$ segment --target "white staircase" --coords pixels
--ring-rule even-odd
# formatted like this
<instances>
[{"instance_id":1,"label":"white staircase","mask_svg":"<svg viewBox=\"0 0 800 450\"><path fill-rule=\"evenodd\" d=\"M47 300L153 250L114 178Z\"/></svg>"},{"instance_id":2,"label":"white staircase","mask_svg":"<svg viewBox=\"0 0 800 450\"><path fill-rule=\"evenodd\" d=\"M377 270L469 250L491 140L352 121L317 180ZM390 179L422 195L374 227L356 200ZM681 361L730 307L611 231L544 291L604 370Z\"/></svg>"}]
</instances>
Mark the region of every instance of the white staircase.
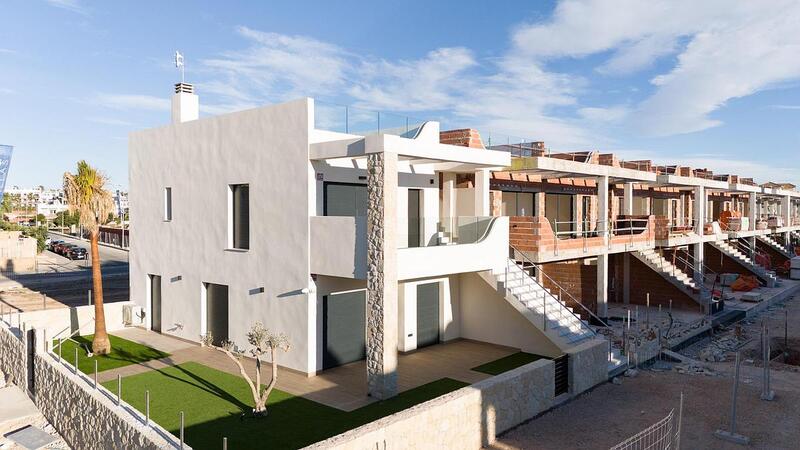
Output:
<instances>
[{"instance_id":1,"label":"white staircase","mask_svg":"<svg viewBox=\"0 0 800 450\"><path fill-rule=\"evenodd\" d=\"M693 278L679 269L659 253L652 248L633 252L632 253L635 257L655 271L665 279L692 298L699 304L705 307L710 300L712 295L710 290L701 283L696 282Z\"/></svg>"},{"instance_id":2,"label":"white staircase","mask_svg":"<svg viewBox=\"0 0 800 450\"><path fill-rule=\"evenodd\" d=\"M770 247L779 252L786 257L789 258L793 256L789 250L777 241L770 236L765 235L763 236L757 236L757 239L769 245Z\"/></svg>"},{"instance_id":3,"label":"white staircase","mask_svg":"<svg viewBox=\"0 0 800 450\"><path fill-rule=\"evenodd\" d=\"M765 268L755 263L751 257L745 254L734 246L725 241L711 241L710 244L724 254L732 258L752 272L764 280L773 279L774 275L769 274Z\"/></svg>"},{"instance_id":4,"label":"white staircase","mask_svg":"<svg viewBox=\"0 0 800 450\"><path fill-rule=\"evenodd\" d=\"M588 323L575 314L572 309L562 302L547 289L542 286L536 279L528 274L516 261L509 259L506 267L493 270L489 272L482 272L481 276L501 294L505 293L506 300L528 319L535 326L547 336L561 349L565 350L595 336L595 332Z\"/></svg>"}]
</instances>

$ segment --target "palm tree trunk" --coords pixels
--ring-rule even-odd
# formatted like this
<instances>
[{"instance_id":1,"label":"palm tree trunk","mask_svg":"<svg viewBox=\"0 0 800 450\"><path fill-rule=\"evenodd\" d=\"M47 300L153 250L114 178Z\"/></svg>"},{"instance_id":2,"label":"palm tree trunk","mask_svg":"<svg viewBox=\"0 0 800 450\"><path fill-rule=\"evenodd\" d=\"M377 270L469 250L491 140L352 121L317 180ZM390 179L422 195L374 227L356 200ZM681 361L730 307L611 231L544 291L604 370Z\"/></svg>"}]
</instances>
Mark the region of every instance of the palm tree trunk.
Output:
<instances>
[{"instance_id":1,"label":"palm tree trunk","mask_svg":"<svg viewBox=\"0 0 800 450\"><path fill-rule=\"evenodd\" d=\"M106 329L103 302L102 276L101 272L98 241L98 230L93 230L90 234L90 240L92 269L93 291L93 298L95 306L95 331L92 346L92 350L94 354L108 354L111 350L111 346Z\"/></svg>"}]
</instances>

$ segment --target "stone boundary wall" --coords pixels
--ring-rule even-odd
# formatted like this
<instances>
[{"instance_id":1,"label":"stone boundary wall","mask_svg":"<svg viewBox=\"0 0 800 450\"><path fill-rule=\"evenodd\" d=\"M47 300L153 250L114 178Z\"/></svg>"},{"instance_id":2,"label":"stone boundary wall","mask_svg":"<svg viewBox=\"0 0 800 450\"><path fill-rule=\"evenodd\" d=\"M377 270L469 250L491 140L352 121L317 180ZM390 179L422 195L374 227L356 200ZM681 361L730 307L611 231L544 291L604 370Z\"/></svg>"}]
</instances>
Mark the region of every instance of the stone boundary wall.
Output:
<instances>
[{"instance_id":1,"label":"stone boundary wall","mask_svg":"<svg viewBox=\"0 0 800 450\"><path fill-rule=\"evenodd\" d=\"M553 360L539 360L532 363L476 383L312 445L305 449L328 449L347 450L385 448L443 448L476 449L492 445L498 435L556 406L555 395L555 366ZM577 346L567 352L569 356L569 396L575 396L595 386L608 380L608 341L598 338Z\"/></svg>"},{"instance_id":2,"label":"stone boundary wall","mask_svg":"<svg viewBox=\"0 0 800 450\"><path fill-rule=\"evenodd\" d=\"M153 422L146 426L141 414L123 401L118 407L113 394L101 387L94 389L86 375L77 374L49 354L42 353L38 347L34 360L34 404L70 446L76 450L109 448L118 449L166 449L179 447L179 441L168 432ZM25 391L27 387L26 343L18 339L6 323L0 321L0 370L10 376L10 381ZM37 341L41 342L42 332L37 329ZM185 443L183 449L192 450Z\"/></svg>"},{"instance_id":3,"label":"stone boundary wall","mask_svg":"<svg viewBox=\"0 0 800 450\"><path fill-rule=\"evenodd\" d=\"M460 389L312 445L307 449L425 448L444 448L477 449L494 442L496 435L513 427L553 407L555 398L554 391L555 366L552 360L540 360Z\"/></svg>"},{"instance_id":4,"label":"stone boundary wall","mask_svg":"<svg viewBox=\"0 0 800 450\"><path fill-rule=\"evenodd\" d=\"M5 375L10 383L20 386L23 391L25 390L27 374L26 359L26 346L24 341L17 337L11 329L4 323L0 322L0 372Z\"/></svg>"},{"instance_id":5,"label":"stone boundary wall","mask_svg":"<svg viewBox=\"0 0 800 450\"><path fill-rule=\"evenodd\" d=\"M597 338L578 345L566 351L568 355L569 375L569 393L573 396L577 395L595 386L608 380L608 361L609 343L606 339Z\"/></svg>"},{"instance_id":6,"label":"stone boundary wall","mask_svg":"<svg viewBox=\"0 0 800 450\"><path fill-rule=\"evenodd\" d=\"M137 411L123 402L120 406L98 387L97 391L62 364L53 360L52 356L38 354L35 358L35 403L41 412L73 449L98 449L102 448L125 449L153 449L178 448L179 446L169 432L151 422L147 427ZM185 443L183 449L191 449Z\"/></svg>"}]
</instances>

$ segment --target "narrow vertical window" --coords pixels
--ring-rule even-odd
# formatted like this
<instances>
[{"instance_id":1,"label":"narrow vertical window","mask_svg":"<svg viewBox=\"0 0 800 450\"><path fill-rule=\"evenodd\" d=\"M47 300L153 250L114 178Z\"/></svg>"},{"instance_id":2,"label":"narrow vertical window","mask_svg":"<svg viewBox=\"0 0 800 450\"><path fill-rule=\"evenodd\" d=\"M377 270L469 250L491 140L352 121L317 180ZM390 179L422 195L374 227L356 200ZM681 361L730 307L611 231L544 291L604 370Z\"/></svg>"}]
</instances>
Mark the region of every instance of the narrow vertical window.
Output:
<instances>
[{"instance_id":1,"label":"narrow vertical window","mask_svg":"<svg viewBox=\"0 0 800 450\"><path fill-rule=\"evenodd\" d=\"M172 194L171 187L166 187L164 190L164 221L172 221Z\"/></svg>"},{"instance_id":2,"label":"narrow vertical window","mask_svg":"<svg viewBox=\"0 0 800 450\"><path fill-rule=\"evenodd\" d=\"M231 247L235 249L249 249L249 184L238 184L236 185L230 185L231 212L230 219L231 219L230 228Z\"/></svg>"}]
</instances>

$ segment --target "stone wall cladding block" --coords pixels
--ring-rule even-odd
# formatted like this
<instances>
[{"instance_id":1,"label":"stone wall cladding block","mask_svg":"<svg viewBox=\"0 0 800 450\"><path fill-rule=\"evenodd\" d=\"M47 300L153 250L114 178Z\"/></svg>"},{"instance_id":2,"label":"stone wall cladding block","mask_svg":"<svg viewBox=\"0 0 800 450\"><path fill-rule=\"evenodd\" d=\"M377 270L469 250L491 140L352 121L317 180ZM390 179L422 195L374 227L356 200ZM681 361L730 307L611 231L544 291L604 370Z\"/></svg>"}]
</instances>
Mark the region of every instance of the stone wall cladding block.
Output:
<instances>
[{"instance_id":1,"label":"stone wall cladding block","mask_svg":"<svg viewBox=\"0 0 800 450\"><path fill-rule=\"evenodd\" d=\"M568 354L570 395L577 395L595 386L608 380L608 341L601 339L592 339L565 352Z\"/></svg>"},{"instance_id":2,"label":"stone wall cladding block","mask_svg":"<svg viewBox=\"0 0 800 450\"><path fill-rule=\"evenodd\" d=\"M443 448L476 449L493 444L497 435L551 408L554 403L554 362L547 360L540 360L444 395L307 447L313 449L359 450L369 448Z\"/></svg>"},{"instance_id":3,"label":"stone wall cladding block","mask_svg":"<svg viewBox=\"0 0 800 450\"><path fill-rule=\"evenodd\" d=\"M0 371L8 377L8 381L20 387L24 390L27 376L26 359L26 344L20 339L8 328L4 325L0 325Z\"/></svg>"},{"instance_id":4,"label":"stone wall cladding block","mask_svg":"<svg viewBox=\"0 0 800 450\"><path fill-rule=\"evenodd\" d=\"M85 380L80 380L65 367L59 363L52 361L50 356L36 355L35 360L35 403L47 420L51 423L70 446L76 449L152 449L177 448L153 428L145 426L142 421L119 406L99 390L94 390ZM184 444L184 449L190 448ZM162 429L161 433L168 433Z\"/></svg>"},{"instance_id":5,"label":"stone wall cladding block","mask_svg":"<svg viewBox=\"0 0 800 450\"><path fill-rule=\"evenodd\" d=\"M396 154L374 153L368 156L368 166L367 259L367 317L366 358L368 391L372 397L383 399L397 394L396 349L396 313L397 309L396 251L393 219L386 217L395 210L394 191L390 186L397 186Z\"/></svg>"}]
</instances>

